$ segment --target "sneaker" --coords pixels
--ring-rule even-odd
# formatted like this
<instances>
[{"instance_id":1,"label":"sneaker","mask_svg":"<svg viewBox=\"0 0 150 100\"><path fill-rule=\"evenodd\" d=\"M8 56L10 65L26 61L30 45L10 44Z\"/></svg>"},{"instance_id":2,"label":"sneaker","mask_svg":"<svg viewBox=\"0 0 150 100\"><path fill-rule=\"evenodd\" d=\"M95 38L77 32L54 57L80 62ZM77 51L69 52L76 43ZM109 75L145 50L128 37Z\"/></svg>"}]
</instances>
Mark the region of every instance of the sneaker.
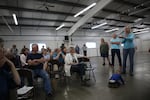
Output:
<instances>
[{"instance_id":1,"label":"sneaker","mask_svg":"<svg viewBox=\"0 0 150 100\"><path fill-rule=\"evenodd\" d=\"M53 93L48 93L47 96L49 97L53 97Z\"/></svg>"},{"instance_id":2,"label":"sneaker","mask_svg":"<svg viewBox=\"0 0 150 100\"><path fill-rule=\"evenodd\" d=\"M130 73L130 76L134 76L133 73Z\"/></svg>"},{"instance_id":3,"label":"sneaker","mask_svg":"<svg viewBox=\"0 0 150 100\"><path fill-rule=\"evenodd\" d=\"M104 66L105 66L105 63L101 64Z\"/></svg>"},{"instance_id":4,"label":"sneaker","mask_svg":"<svg viewBox=\"0 0 150 100\"><path fill-rule=\"evenodd\" d=\"M121 74L126 74L126 72L122 72Z\"/></svg>"},{"instance_id":5,"label":"sneaker","mask_svg":"<svg viewBox=\"0 0 150 100\"><path fill-rule=\"evenodd\" d=\"M112 66L111 62L110 64L109 62L109 66Z\"/></svg>"}]
</instances>

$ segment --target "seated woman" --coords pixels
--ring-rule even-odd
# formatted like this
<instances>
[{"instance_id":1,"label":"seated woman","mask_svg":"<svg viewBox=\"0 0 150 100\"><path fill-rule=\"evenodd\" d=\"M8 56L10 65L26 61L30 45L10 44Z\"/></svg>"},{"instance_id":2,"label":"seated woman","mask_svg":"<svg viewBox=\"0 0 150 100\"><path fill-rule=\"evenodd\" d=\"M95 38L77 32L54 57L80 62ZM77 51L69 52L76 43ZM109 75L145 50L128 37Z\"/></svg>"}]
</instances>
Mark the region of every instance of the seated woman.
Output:
<instances>
[{"instance_id":1,"label":"seated woman","mask_svg":"<svg viewBox=\"0 0 150 100\"><path fill-rule=\"evenodd\" d=\"M46 70L48 67L48 63L50 60L50 54L48 54L47 49L43 49L43 52L42 52L44 59L45 60L43 69Z\"/></svg>"},{"instance_id":2,"label":"seated woman","mask_svg":"<svg viewBox=\"0 0 150 100\"><path fill-rule=\"evenodd\" d=\"M27 68L28 67L28 63L26 62L28 53L29 53L29 49L27 48L23 48L21 51L20 57L21 65L23 68Z\"/></svg>"},{"instance_id":3,"label":"seated woman","mask_svg":"<svg viewBox=\"0 0 150 100\"><path fill-rule=\"evenodd\" d=\"M71 76L72 71L73 72L75 72L79 73L82 83L84 81L85 73L85 67L86 65L82 63L79 63L77 58L80 57L85 57L83 55L77 54L75 53L75 49L72 47L70 47L70 53L66 54L65 59L65 68L66 76Z\"/></svg>"}]
</instances>

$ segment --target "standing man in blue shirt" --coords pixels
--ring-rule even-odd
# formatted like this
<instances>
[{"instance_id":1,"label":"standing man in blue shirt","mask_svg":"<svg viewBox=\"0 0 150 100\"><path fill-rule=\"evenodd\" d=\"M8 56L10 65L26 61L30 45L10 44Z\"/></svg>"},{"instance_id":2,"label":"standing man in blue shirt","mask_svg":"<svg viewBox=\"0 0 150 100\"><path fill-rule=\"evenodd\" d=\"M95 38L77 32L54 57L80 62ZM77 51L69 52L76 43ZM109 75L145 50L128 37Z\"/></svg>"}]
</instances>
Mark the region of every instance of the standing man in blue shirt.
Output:
<instances>
[{"instance_id":1,"label":"standing man in blue shirt","mask_svg":"<svg viewBox=\"0 0 150 100\"><path fill-rule=\"evenodd\" d=\"M124 44L123 53L123 74L126 74L126 65L127 57L129 54L130 68L130 76L133 76L133 72L134 60L134 55L135 51L134 46L134 41L133 43L135 35L132 33L130 27L126 27L125 30L125 36L120 36L120 38L124 38L123 39L122 43Z\"/></svg>"},{"instance_id":2,"label":"standing man in blue shirt","mask_svg":"<svg viewBox=\"0 0 150 100\"><path fill-rule=\"evenodd\" d=\"M119 63L120 69L121 72L122 64L120 52L120 49L121 39L117 37L118 36L114 33L112 36L112 39L110 41L111 45L111 49L112 61L112 65L114 68L115 53L117 55Z\"/></svg>"}]
</instances>

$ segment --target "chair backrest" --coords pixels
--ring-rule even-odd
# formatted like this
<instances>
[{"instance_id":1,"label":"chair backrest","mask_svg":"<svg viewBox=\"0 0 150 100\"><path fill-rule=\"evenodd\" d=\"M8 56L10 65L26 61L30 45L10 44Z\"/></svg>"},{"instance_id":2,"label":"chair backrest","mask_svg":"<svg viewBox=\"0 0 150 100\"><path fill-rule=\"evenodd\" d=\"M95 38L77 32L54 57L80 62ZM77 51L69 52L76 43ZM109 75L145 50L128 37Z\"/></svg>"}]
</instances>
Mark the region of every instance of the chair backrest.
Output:
<instances>
[{"instance_id":1,"label":"chair backrest","mask_svg":"<svg viewBox=\"0 0 150 100\"><path fill-rule=\"evenodd\" d=\"M30 79L30 83L34 83L33 82L33 75L32 70L25 68L21 68L17 69L17 70L21 78L24 79L26 78L29 82ZM31 85L32 84L30 84L30 85Z\"/></svg>"},{"instance_id":2,"label":"chair backrest","mask_svg":"<svg viewBox=\"0 0 150 100\"><path fill-rule=\"evenodd\" d=\"M53 65L55 64L59 65L59 61L57 60L52 60L49 62Z\"/></svg>"},{"instance_id":3,"label":"chair backrest","mask_svg":"<svg viewBox=\"0 0 150 100\"><path fill-rule=\"evenodd\" d=\"M81 57L77 59L79 60L77 61L82 62L89 62L91 60L89 58Z\"/></svg>"},{"instance_id":4,"label":"chair backrest","mask_svg":"<svg viewBox=\"0 0 150 100\"><path fill-rule=\"evenodd\" d=\"M18 55L14 58L15 62L14 62L16 67L18 68L22 68L21 59L20 61L20 56Z\"/></svg>"}]
</instances>

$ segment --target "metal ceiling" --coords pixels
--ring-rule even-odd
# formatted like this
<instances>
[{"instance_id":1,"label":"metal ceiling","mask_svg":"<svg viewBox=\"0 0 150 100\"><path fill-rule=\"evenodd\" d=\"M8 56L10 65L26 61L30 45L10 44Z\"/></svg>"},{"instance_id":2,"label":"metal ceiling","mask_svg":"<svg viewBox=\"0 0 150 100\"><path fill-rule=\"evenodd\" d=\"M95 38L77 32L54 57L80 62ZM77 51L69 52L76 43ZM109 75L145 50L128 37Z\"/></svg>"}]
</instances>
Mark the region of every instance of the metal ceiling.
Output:
<instances>
[{"instance_id":1,"label":"metal ceiling","mask_svg":"<svg viewBox=\"0 0 150 100\"><path fill-rule=\"evenodd\" d=\"M99 2L100 0L72 0L0 0L0 12L1 12L0 16L3 16L7 20L9 25L15 27L15 25L12 18L12 13L16 13L19 23L20 24L16 27L50 27L54 28L58 27L61 23L66 23L67 26L63 27L69 29L78 21L85 15L89 12L85 13L76 18L72 16L89 5L94 2ZM108 27L102 27L96 30L106 30L110 29L114 27L123 27L129 24L133 24L136 19L140 18L144 19L141 22L136 24L145 24L148 28L150 24L149 16L150 10L150 9L146 8L150 6L150 4L149 0L114 0L106 6L86 22L81 28L86 29L92 29L90 28L94 25L100 24L99 23L104 20L108 22L110 24L106 25ZM143 11L129 16L129 13L133 12L137 10L141 10L143 9L147 9ZM0 22L0 27L2 26L6 26L5 22L4 22L1 17ZM40 23L40 24L37 23L41 22ZM144 20L147 19L149 20Z\"/></svg>"}]
</instances>

